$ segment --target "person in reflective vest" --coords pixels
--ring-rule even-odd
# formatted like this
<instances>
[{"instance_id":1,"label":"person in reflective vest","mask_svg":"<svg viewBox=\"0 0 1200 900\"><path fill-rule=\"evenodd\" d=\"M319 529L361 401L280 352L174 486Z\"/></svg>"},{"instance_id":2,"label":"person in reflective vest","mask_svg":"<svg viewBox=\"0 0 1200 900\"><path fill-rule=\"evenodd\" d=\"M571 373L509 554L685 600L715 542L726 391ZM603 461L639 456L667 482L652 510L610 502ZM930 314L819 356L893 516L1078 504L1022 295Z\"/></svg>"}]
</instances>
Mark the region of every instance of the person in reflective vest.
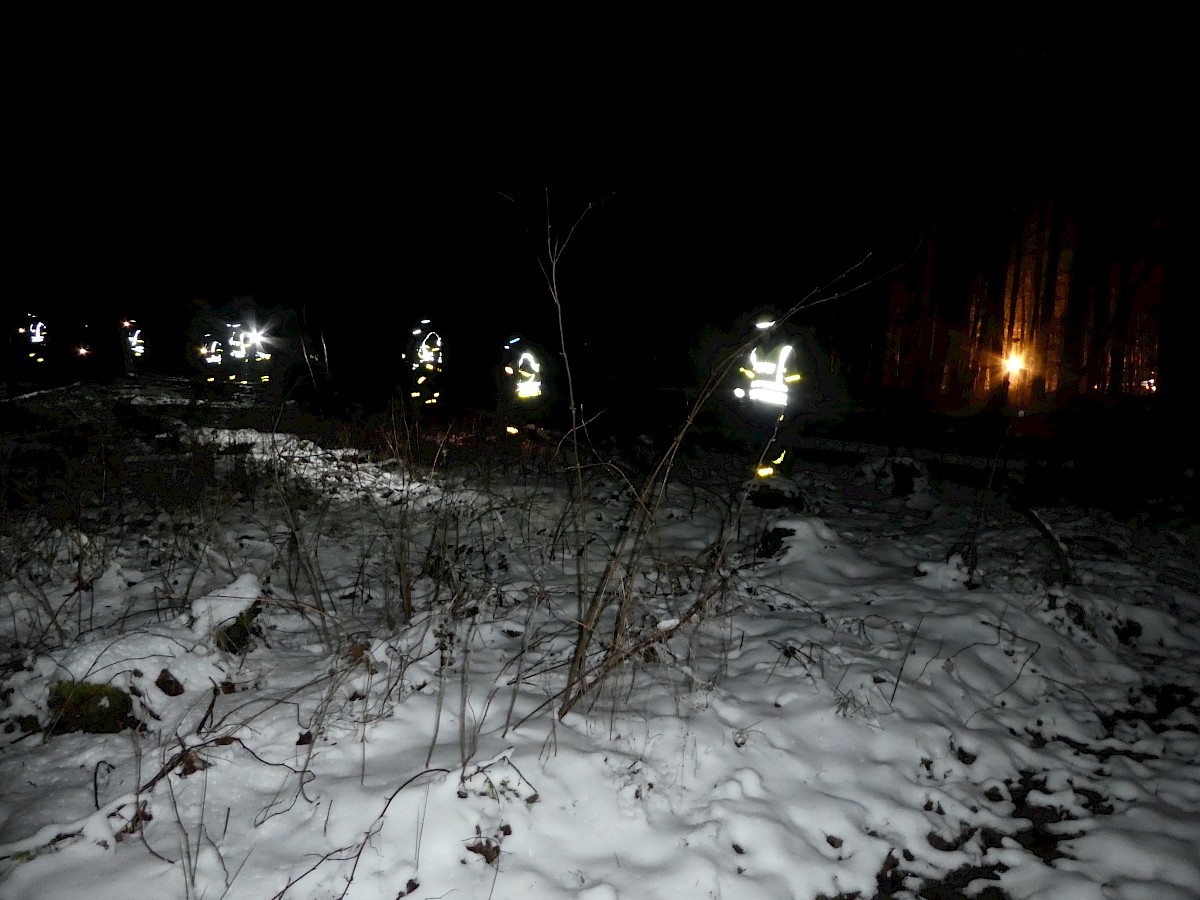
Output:
<instances>
[{"instance_id":1,"label":"person in reflective vest","mask_svg":"<svg viewBox=\"0 0 1200 900\"><path fill-rule=\"evenodd\" d=\"M267 384L270 380L270 372L269 365L272 355L266 348L267 337L264 331L253 325L242 321L226 322L227 338L225 345L228 357L227 364L234 367L227 374L228 380L244 385L253 384Z\"/></svg>"},{"instance_id":2,"label":"person in reflective vest","mask_svg":"<svg viewBox=\"0 0 1200 900\"><path fill-rule=\"evenodd\" d=\"M44 323L40 318L30 313L27 317L27 323L18 330L27 345L25 352L28 363L37 364L44 364L47 358L48 332Z\"/></svg>"},{"instance_id":3,"label":"person in reflective vest","mask_svg":"<svg viewBox=\"0 0 1200 900\"><path fill-rule=\"evenodd\" d=\"M441 335L433 326L430 319L422 319L412 327L408 349L402 356L408 366L409 392L410 402L419 408L434 406L442 400L441 386L443 367L443 341Z\"/></svg>"},{"instance_id":4,"label":"person in reflective vest","mask_svg":"<svg viewBox=\"0 0 1200 900\"><path fill-rule=\"evenodd\" d=\"M141 362L145 354L146 346L142 331L135 319L126 319L122 321L126 370L133 370L136 364Z\"/></svg>"},{"instance_id":5,"label":"person in reflective vest","mask_svg":"<svg viewBox=\"0 0 1200 900\"><path fill-rule=\"evenodd\" d=\"M524 427L542 420L550 409L552 390L550 358L542 348L520 335L514 335L503 344L498 372L498 415L507 433L514 434Z\"/></svg>"},{"instance_id":6,"label":"person in reflective vest","mask_svg":"<svg viewBox=\"0 0 1200 900\"><path fill-rule=\"evenodd\" d=\"M796 422L797 391L803 375L794 367L798 356L795 342L778 328L775 316L769 311L756 316L753 324L759 339L739 368L733 393L745 416L759 431L754 445L759 455L755 473L758 477L767 478L780 474L788 463L793 428ZM764 439L768 442L765 447L759 442Z\"/></svg>"}]
</instances>

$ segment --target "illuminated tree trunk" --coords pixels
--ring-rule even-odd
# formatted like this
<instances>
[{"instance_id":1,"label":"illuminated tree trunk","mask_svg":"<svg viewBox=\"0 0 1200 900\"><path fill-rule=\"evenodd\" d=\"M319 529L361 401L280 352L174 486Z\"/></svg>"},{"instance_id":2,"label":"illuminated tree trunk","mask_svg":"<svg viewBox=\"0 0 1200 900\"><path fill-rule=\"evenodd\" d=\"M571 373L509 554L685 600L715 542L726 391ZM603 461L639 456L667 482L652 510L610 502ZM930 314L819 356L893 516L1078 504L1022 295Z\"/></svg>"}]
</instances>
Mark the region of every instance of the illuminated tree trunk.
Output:
<instances>
[{"instance_id":1,"label":"illuminated tree trunk","mask_svg":"<svg viewBox=\"0 0 1200 900\"><path fill-rule=\"evenodd\" d=\"M1068 236L1069 206L1058 198L1044 197L1014 206L1014 229L1005 276L1006 292L1003 356L1015 355L1021 358L1022 369L1012 376L1010 400L1023 405L1031 401L1042 401L1059 386L1063 370L1062 349L1069 273L1064 266L1064 244Z\"/></svg>"},{"instance_id":2,"label":"illuminated tree trunk","mask_svg":"<svg viewBox=\"0 0 1200 900\"><path fill-rule=\"evenodd\" d=\"M1047 204L1047 219L1044 230L1043 262L1038 285L1039 303L1033 324L1036 337L1034 349L1038 367L1034 374L1032 386L1034 400L1045 400L1058 389L1062 376L1062 343L1063 321L1066 311L1066 294L1070 280L1063 266L1065 244L1067 240L1070 207L1064 200Z\"/></svg>"},{"instance_id":3,"label":"illuminated tree trunk","mask_svg":"<svg viewBox=\"0 0 1200 900\"><path fill-rule=\"evenodd\" d=\"M1115 274L1118 280L1116 307L1112 323L1112 337L1110 347L1110 378L1108 392L1110 396L1116 396L1131 386L1126 384L1127 354L1132 338L1136 347L1136 332L1131 336L1131 330L1135 299L1140 289L1148 283L1152 269L1152 263L1144 257L1135 263L1129 254L1123 254L1121 261L1117 264Z\"/></svg>"},{"instance_id":4,"label":"illuminated tree trunk","mask_svg":"<svg viewBox=\"0 0 1200 900\"><path fill-rule=\"evenodd\" d=\"M1078 329L1079 370L1082 378L1081 392L1107 391L1110 359L1108 348L1112 318L1111 272L1113 257L1111 230L1104 225L1104 215L1095 208L1080 210L1080 233L1076 270L1076 290L1072 297L1074 304L1072 322Z\"/></svg>"},{"instance_id":5,"label":"illuminated tree trunk","mask_svg":"<svg viewBox=\"0 0 1200 900\"><path fill-rule=\"evenodd\" d=\"M1004 381L1004 358L1013 351L1022 355L1026 369L1012 380L1011 402L1055 401L1058 405L1080 394L1096 390L1112 395L1138 387L1154 375L1158 353L1158 292L1164 266L1151 210L1125 198L1088 202L1067 194L1005 201L995 197L939 215L926 253L898 278L888 297L889 311L884 369L886 383L929 399L988 401Z\"/></svg>"},{"instance_id":6,"label":"illuminated tree trunk","mask_svg":"<svg viewBox=\"0 0 1200 900\"><path fill-rule=\"evenodd\" d=\"M1004 241L998 241L989 254L988 264L984 270L985 285L982 308L978 317L978 332L975 395L979 400L991 397L1002 384L1004 375L1003 364L1006 335L1006 312L1008 307L1010 279L1014 278L1012 262L1019 245L1020 218L1015 207L1010 205Z\"/></svg>"},{"instance_id":7,"label":"illuminated tree trunk","mask_svg":"<svg viewBox=\"0 0 1200 900\"><path fill-rule=\"evenodd\" d=\"M1002 362L1011 355L1026 358L1024 364L1028 368L1030 354L1028 325L1030 297L1038 252L1038 230L1034 215L1021 206L1015 206L1014 211L1014 230L1010 246L1008 271L1006 275L1006 296L1003 340L997 355ZM1001 362L1001 377L1005 379L1012 400L1019 403L1025 399L1023 372L1010 377Z\"/></svg>"},{"instance_id":8,"label":"illuminated tree trunk","mask_svg":"<svg viewBox=\"0 0 1200 900\"><path fill-rule=\"evenodd\" d=\"M1046 236L1044 262L1040 275L1038 301L1035 311L1035 331L1034 354L1040 365L1034 373L1032 391L1034 400L1043 400L1059 386L1062 366L1061 321L1065 313L1065 304L1060 297L1060 264L1066 231L1066 220L1068 213L1062 206L1048 203L1046 207L1048 221L1043 229Z\"/></svg>"}]
</instances>

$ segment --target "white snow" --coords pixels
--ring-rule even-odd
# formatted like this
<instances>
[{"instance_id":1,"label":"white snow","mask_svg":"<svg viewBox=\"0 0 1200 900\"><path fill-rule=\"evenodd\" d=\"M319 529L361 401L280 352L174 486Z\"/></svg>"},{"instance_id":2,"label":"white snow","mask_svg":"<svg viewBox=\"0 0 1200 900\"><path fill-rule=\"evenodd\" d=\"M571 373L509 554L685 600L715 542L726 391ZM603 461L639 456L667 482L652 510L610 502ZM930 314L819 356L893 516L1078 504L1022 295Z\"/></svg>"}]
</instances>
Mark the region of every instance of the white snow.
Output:
<instances>
[{"instance_id":1,"label":"white snow","mask_svg":"<svg viewBox=\"0 0 1200 900\"><path fill-rule=\"evenodd\" d=\"M199 507L4 536L0 596L7 664L0 674L0 897L4 900L501 898L607 900L915 897L939 882L944 896L1126 900L1200 897L1199 568L1195 535L1133 526L1073 508L1037 511L1071 555L1071 582L1047 583L1056 561L1042 534L1000 497L922 475L907 498L862 490L879 469L802 464L793 478L806 508L766 510L742 502L744 460L683 460L642 543L624 543L635 508L629 483L603 467L587 470L585 496L553 460L489 466L480 458L432 472L252 430L204 429L191 439L243 451L257 468L260 490L253 503L216 488ZM94 680L130 691L143 730L104 734L22 732L22 715L47 725L49 687L62 681ZM615 552L612 601L589 646L590 676L608 675L559 719L581 613ZM260 601L255 646L240 657L213 646L212 631ZM632 652L609 658L618 607ZM172 695L157 683L165 671L184 688ZM1169 689L1185 701L1163 713Z\"/></svg>"}]
</instances>

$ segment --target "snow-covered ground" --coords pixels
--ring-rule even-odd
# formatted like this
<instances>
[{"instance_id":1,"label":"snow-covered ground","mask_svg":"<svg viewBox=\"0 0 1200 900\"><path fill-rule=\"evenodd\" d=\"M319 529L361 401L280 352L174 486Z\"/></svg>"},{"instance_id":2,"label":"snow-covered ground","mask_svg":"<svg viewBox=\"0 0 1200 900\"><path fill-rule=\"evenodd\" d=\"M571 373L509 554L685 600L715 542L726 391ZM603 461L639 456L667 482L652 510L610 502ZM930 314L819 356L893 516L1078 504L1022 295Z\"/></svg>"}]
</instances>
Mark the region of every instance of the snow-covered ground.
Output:
<instances>
[{"instance_id":1,"label":"snow-covered ground","mask_svg":"<svg viewBox=\"0 0 1200 900\"><path fill-rule=\"evenodd\" d=\"M173 423L166 397L140 398L171 430L130 440L119 459L132 483L51 517L10 513L0 549L0 620L6 651L0 682L0 896L1 900L526 898L595 900L940 897L1166 900L1200 897L1200 567L1195 527L1169 530L1069 507L1019 513L999 494L920 477L899 497L883 464L803 464L794 480L803 501L767 509L744 501L745 460L703 455L679 461L649 517L638 512L633 485L614 467L569 468L550 445L502 456L485 442L448 446L450 464L432 469L266 431ZM78 732L60 700L84 682L118 688L132 701L116 733ZM582 685L568 681L582 617L601 598Z\"/></svg>"}]
</instances>

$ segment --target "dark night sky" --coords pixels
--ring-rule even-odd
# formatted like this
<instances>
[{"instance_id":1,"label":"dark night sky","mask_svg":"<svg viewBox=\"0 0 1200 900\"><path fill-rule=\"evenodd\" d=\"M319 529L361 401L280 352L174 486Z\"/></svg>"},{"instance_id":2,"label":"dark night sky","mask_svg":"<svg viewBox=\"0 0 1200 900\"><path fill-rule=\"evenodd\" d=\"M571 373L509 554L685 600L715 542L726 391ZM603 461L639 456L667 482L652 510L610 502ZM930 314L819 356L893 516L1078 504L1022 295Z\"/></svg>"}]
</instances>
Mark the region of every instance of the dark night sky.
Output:
<instances>
[{"instance_id":1,"label":"dark night sky","mask_svg":"<svg viewBox=\"0 0 1200 900\"><path fill-rule=\"evenodd\" d=\"M909 252L926 217L945 203L991 202L1009 190L1068 183L1090 192L1168 190L1183 152L1168 72L1143 49L1133 59L1014 42L925 52L877 38L855 55L795 53L752 63L697 52L635 85L594 61L586 84L548 76L555 93L494 86L483 72L469 90L432 96L416 82L356 80L353 71L331 80L318 61L282 76L272 70L156 88L153 73L130 66L94 85L85 80L51 112L32 102L16 179L9 296L13 304L87 315L169 316L195 297L219 303L248 294L263 304L299 307L336 324L352 311L367 323L367 337L381 344L422 314L455 319L482 339L512 328L539 330L552 323L553 309L536 268L548 221L562 235L592 202L562 260L561 285L573 329L586 335L621 321L656 329L715 310L727 318L771 301L786 306L870 253L881 268Z\"/></svg>"}]
</instances>

